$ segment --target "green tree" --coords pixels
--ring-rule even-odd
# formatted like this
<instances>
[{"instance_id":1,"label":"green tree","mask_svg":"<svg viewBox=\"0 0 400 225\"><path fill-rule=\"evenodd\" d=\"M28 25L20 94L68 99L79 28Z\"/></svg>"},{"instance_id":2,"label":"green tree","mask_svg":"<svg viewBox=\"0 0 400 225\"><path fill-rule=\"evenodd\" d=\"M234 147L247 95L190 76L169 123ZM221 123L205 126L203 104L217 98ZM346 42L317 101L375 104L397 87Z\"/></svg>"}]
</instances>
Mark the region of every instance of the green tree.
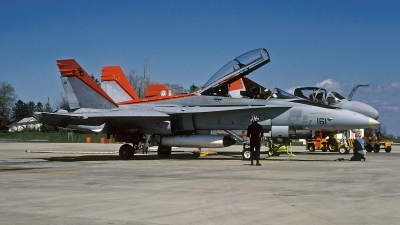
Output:
<instances>
[{"instance_id":1,"label":"green tree","mask_svg":"<svg viewBox=\"0 0 400 225\"><path fill-rule=\"evenodd\" d=\"M12 115L12 107L17 97L14 89L11 85L6 82L0 82L0 129L2 129L9 123L10 123Z\"/></svg>"},{"instance_id":2,"label":"green tree","mask_svg":"<svg viewBox=\"0 0 400 225\"><path fill-rule=\"evenodd\" d=\"M202 88L199 86L197 86L193 83L189 88L189 90L188 88L189 93L193 93L198 91Z\"/></svg>"},{"instance_id":3,"label":"green tree","mask_svg":"<svg viewBox=\"0 0 400 225\"><path fill-rule=\"evenodd\" d=\"M24 118L29 117L31 117L33 114L33 110L32 112L29 108L29 104L25 103L21 100L18 100L12 108L12 118L14 122L17 122Z\"/></svg>"},{"instance_id":4,"label":"green tree","mask_svg":"<svg viewBox=\"0 0 400 225\"><path fill-rule=\"evenodd\" d=\"M44 108L43 104L40 102L39 101L36 105L35 110L36 108L36 112L43 112Z\"/></svg>"},{"instance_id":5,"label":"green tree","mask_svg":"<svg viewBox=\"0 0 400 225\"><path fill-rule=\"evenodd\" d=\"M32 117L36 111L36 106L34 102L30 101L27 103L27 108L29 112L29 113Z\"/></svg>"}]
</instances>

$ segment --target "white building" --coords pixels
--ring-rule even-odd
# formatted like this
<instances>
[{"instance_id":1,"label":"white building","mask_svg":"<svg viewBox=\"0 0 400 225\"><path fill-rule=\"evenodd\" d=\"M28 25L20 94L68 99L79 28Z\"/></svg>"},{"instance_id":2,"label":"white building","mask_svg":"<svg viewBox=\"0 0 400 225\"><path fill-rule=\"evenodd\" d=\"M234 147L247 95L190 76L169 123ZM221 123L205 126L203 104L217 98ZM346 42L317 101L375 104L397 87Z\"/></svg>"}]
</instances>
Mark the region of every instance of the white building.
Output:
<instances>
[{"instance_id":1,"label":"white building","mask_svg":"<svg viewBox=\"0 0 400 225\"><path fill-rule=\"evenodd\" d=\"M14 132L21 131L27 128L34 130L36 130L40 131L40 128L42 124L37 121L34 117L28 117L21 120L14 124L14 126L9 127L9 132ZM22 125L17 125L20 124Z\"/></svg>"}]
</instances>

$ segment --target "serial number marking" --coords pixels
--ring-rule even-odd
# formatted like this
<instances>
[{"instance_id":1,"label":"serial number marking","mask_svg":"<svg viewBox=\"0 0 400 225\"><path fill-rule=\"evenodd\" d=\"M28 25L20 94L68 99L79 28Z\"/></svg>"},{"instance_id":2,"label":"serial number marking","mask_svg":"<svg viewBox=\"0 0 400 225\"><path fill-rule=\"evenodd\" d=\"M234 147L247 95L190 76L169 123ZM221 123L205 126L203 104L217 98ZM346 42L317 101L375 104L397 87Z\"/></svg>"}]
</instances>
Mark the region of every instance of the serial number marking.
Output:
<instances>
[{"instance_id":1,"label":"serial number marking","mask_svg":"<svg viewBox=\"0 0 400 225\"><path fill-rule=\"evenodd\" d=\"M327 121L333 120L330 118L317 118L316 120L318 125L323 125L327 124ZM309 125L311 125L313 120L311 120L313 119L309 120Z\"/></svg>"}]
</instances>

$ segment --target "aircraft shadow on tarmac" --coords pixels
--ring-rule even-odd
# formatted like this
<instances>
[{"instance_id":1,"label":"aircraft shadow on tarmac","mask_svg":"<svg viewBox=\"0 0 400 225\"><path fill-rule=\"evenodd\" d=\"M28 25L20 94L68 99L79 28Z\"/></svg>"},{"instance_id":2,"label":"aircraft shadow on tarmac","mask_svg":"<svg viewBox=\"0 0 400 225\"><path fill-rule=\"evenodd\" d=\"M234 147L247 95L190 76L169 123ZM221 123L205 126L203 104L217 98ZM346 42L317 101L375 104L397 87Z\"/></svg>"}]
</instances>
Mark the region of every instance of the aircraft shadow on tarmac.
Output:
<instances>
[{"instance_id":1,"label":"aircraft shadow on tarmac","mask_svg":"<svg viewBox=\"0 0 400 225\"><path fill-rule=\"evenodd\" d=\"M41 158L50 161L66 162L85 161L125 161L148 160L235 160L249 162L251 161L243 159L241 155L235 154L221 154L203 157L198 154L178 153L174 153L176 154L171 154L171 156L167 158L161 158L156 154L138 154L133 157L129 159L122 159L117 155L92 155L70 156L66 155L57 157ZM332 161L334 160L318 159L302 159L294 157L281 156L267 157L265 155L261 155L261 160L274 161Z\"/></svg>"}]
</instances>

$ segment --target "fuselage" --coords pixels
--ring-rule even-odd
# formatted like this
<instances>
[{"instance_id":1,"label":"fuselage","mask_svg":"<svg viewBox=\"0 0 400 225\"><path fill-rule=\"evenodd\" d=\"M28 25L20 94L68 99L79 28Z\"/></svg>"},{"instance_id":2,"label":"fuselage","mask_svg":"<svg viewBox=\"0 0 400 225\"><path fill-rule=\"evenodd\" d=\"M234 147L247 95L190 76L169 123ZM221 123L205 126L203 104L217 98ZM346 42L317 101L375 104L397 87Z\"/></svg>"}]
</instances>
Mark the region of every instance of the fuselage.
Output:
<instances>
[{"instance_id":1,"label":"fuselage","mask_svg":"<svg viewBox=\"0 0 400 225\"><path fill-rule=\"evenodd\" d=\"M224 129L235 130L246 129L249 123L249 118L253 115L257 115L260 119L260 123L265 130L270 130L274 126L287 126L291 130L340 130L364 128L375 125L379 122L361 114L343 109L327 106L319 106L312 104L299 103L292 99L273 99L268 100L258 99L236 98L213 96L193 96L191 97L164 100L153 102L133 104L120 106L119 110L125 112L145 109L163 113L169 115L172 119L167 123L161 123L158 121L152 124L147 124L147 128L143 125L142 129L149 129L152 133L156 130L163 133L186 132L194 132L204 130Z\"/></svg>"}]
</instances>

